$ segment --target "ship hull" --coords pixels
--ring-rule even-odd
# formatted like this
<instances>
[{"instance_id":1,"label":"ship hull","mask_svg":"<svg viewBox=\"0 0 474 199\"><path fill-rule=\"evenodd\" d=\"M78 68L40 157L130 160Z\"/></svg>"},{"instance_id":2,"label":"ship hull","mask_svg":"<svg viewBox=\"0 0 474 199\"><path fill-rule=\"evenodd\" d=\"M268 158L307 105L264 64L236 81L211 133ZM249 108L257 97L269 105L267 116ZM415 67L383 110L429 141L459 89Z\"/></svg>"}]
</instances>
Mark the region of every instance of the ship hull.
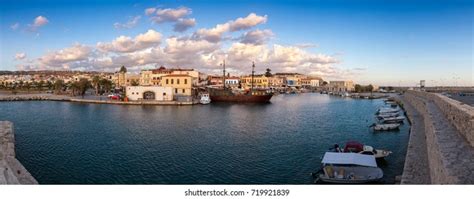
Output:
<instances>
[{"instance_id":1,"label":"ship hull","mask_svg":"<svg viewBox=\"0 0 474 199\"><path fill-rule=\"evenodd\" d=\"M232 91L225 89L227 90L215 89L210 89L209 92L211 100L211 101L216 102L224 102L245 103L269 103L273 95L270 93L265 93L264 91L256 92L254 92L259 94L253 94L253 95L246 93L248 94L236 94L232 93Z\"/></svg>"},{"instance_id":2,"label":"ship hull","mask_svg":"<svg viewBox=\"0 0 474 199\"><path fill-rule=\"evenodd\" d=\"M272 96L273 95L234 95L230 96L210 96L212 102L228 102L247 103L269 103Z\"/></svg>"}]
</instances>

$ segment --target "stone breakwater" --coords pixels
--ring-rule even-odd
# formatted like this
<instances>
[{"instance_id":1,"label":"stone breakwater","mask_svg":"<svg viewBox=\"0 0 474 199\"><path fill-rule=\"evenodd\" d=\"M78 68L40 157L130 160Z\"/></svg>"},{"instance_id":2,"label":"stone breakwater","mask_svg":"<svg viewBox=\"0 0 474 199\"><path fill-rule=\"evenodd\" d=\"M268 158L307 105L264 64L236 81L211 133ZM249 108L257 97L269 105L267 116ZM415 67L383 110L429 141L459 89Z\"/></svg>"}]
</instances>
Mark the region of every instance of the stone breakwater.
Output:
<instances>
[{"instance_id":1,"label":"stone breakwater","mask_svg":"<svg viewBox=\"0 0 474 199\"><path fill-rule=\"evenodd\" d=\"M474 108L469 106L448 98L439 94L433 93L414 91L407 91L402 98L407 114L413 123L404 169L401 184L414 184L418 183L425 184L474 184L474 144L472 141L474 134Z\"/></svg>"},{"instance_id":2,"label":"stone breakwater","mask_svg":"<svg viewBox=\"0 0 474 199\"><path fill-rule=\"evenodd\" d=\"M6 121L0 121L0 184L39 184L33 177L15 157L15 142L13 128L13 123Z\"/></svg>"}]
</instances>

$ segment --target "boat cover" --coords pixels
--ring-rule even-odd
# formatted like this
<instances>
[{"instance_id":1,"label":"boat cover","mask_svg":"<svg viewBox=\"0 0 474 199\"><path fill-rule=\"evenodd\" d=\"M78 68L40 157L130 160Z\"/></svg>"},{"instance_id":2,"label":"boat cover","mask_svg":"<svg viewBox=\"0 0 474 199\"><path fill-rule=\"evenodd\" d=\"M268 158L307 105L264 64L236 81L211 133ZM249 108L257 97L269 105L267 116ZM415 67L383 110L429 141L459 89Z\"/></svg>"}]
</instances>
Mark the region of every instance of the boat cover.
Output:
<instances>
[{"instance_id":1,"label":"boat cover","mask_svg":"<svg viewBox=\"0 0 474 199\"><path fill-rule=\"evenodd\" d=\"M330 152L326 152L323 158L322 163L325 164L338 164L353 165L357 165L371 167L377 167L377 164L374 156L372 155L366 155L355 153L344 153Z\"/></svg>"},{"instance_id":2,"label":"boat cover","mask_svg":"<svg viewBox=\"0 0 474 199\"><path fill-rule=\"evenodd\" d=\"M346 142L344 149L344 152L359 152L363 150L363 147L364 145L356 141L348 141L350 142Z\"/></svg>"}]
</instances>

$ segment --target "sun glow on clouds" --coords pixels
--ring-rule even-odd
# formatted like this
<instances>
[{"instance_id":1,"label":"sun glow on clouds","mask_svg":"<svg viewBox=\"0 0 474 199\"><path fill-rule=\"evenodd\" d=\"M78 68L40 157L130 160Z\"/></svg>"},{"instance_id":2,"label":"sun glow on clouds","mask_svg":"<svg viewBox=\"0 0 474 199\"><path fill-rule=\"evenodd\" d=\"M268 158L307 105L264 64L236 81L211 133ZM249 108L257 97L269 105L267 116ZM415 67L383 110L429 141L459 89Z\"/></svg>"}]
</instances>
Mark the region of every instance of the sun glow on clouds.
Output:
<instances>
[{"instance_id":1,"label":"sun glow on clouds","mask_svg":"<svg viewBox=\"0 0 474 199\"><path fill-rule=\"evenodd\" d=\"M200 28L191 33L185 34L184 32L197 24L195 19L189 17L192 13L192 9L185 7L178 8L148 8L144 10L145 15L155 24L171 23L174 31L182 34L166 37L155 29L150 29L143 33L133 36L123 35L109 41L99 42L95 45L86 45L78 43L60 50L49 52L37 59L31 64L19 64L18 68L59 70L64 69L76 70L81 69L105 71L114 71L117 67L124 65L133 69L138 69L148 66L161 66L195 68L206 73L213 73L220 68L220 63L225 59L228 64L229 71L239 74L248 73L249 67L253 61L262 68L270 68L275 72L296 72L321 76L334 77L351 76L352 72L334 67L339 61L334 57L327 55L307 52L308 45L283 45L267 43L277 36L272 30L255 28L267 22L269 18L267 15L260 15L253 13L214 26L210 28ZM116 23L114 28L134 28L141 16L131 18L124 24ZM50 22L44 17L38 16L31 27L40 27ZM16 59L21 60L23 56L17 54Z\"/></svg>"}]
</instances>

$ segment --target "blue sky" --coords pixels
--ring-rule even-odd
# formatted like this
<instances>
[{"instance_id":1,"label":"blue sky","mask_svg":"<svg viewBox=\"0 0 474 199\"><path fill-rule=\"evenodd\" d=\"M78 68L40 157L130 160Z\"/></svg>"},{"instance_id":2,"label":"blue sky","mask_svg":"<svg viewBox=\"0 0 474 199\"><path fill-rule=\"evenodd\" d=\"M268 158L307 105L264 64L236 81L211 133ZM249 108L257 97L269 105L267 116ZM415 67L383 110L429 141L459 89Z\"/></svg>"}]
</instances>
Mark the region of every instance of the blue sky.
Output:
<instances>
[{"instance_id":1,"label":"blue sky","mask_svg":"<svg viewBox=\"0 0 474 199\"><path fill-rule=\"evenodd\" d=\"M427 84L473 85L473 5L471 1L308 1L172 1L44 1L3 1L0 6L0 52L0 70L35 69L67 69L111 71L123 64L136 70L164 65L174 67L196 68L208 73L218 72L218 61L224 53L235 73L246 73L248 62L256 60L262 72L267 66L274 71L300 72L322 76L326 79L352 79L363 84L372 83L379 85L414 85L421 79L427 80ZM162 36L156 43L133 51L121 52L110 49L99 51L98 42L113 44L114 40L123 35L132 39L152 29ZM247 17L252 12L265 21L238 30L225 32L218 41L201 41L196 32L201 29L212 29L217 25ZM154 14L148 16L144 13L146 8L165 9L177 9L184 7L190 10L182 19L194 19L196 24L183 32L172 31L175 21L152 23ZM242 44L244 34L259 30L268 30L271 34L264 36L260 35L263 42L254 41ZM114 28L115 23L123 24L138 16L137 23L130 28ZM34 20L39 16L45 17L48 21L33 29ZM169 43L168 38L178 37L178 43ZM75 54L77 49L86 50L82 55ZM75 57L69 62L60 56ZM110 59L107 63L96 61ZM210 56L217 60L208 60Z\"/></svg>"}]
</instances>

